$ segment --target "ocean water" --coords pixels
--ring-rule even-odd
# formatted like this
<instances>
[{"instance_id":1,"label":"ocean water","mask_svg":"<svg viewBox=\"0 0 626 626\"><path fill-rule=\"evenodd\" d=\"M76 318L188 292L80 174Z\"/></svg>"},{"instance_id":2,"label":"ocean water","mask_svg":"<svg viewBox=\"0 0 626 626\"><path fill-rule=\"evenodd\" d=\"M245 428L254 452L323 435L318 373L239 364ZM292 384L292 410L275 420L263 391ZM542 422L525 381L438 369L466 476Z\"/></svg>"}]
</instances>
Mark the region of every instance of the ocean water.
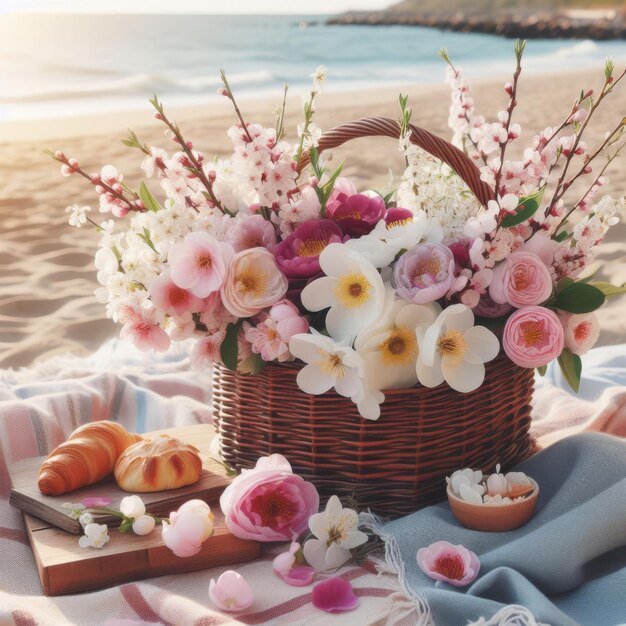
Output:
<instances>
[{"instance_id":1,"label":"ocean water","mask_svg":"<svg viewBox=\"0 0 626 626\"><path fill-rule=\"evenodd\" d=\"M283 83L288 81L291 89L304 91L310 82L309 75L320 63L328 67L328 90L342 90L379 84L433 83L442 81L445 67L436 54L443 45L470 76L506 74L513 66L512 41L488 35L453 33L417 27L387 26L324 26L324 16L98 15L36 15L0 14L0 120L39 119L146 107L146 99L156 93L171 106L202 103L218 97L219 68L226 68L232 86L241 97L274 94L279 97ZM596 42L551 39L528 42L525 69L533 72L592 66L601 68L604 58L611 55L620 64L626 63L626 41Z\"/></svg>"}]
</instances>

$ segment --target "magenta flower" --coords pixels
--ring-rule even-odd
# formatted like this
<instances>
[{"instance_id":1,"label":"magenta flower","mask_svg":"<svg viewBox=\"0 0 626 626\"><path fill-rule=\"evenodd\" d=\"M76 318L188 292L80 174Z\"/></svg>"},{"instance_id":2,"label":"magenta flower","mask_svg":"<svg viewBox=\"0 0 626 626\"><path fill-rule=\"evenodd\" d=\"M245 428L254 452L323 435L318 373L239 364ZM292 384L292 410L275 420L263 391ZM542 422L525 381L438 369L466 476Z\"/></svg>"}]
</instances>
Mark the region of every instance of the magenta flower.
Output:
<instances>
[{"instance_id":1,"label":"magenta flower","mask_svg":"<svg viewBox=\"0 0 626 626\"><path fill-rule=\"evenodd\" d=\"M417 553L417 563L424 573L432 579L445 582L455 586L465 586L471 583L477 577L480 567L480 562L476 554L461 545L454 545L446 541L438 541L425 548L420 548Z\"/></svg>"},{"instance_id":2,"label":"magenta flower","mask_svg":"<svg viewBox=\"0 0 626 626\"><path fill-rule=\"evenodd\" d=\"M500 304L508 303L517 308L541 304L549 298L553 289L552 277L546 266L538 256L532 253L519 251L513 253L496 266L493 273L493 279L489 287L489 294L493 301Z\"/></svg>"},{"instance_id":3,"label":"magenta flower","mask_svg":"<svg viewBox=\"0 0 626 626\"><path fill-rule=\"evenodd\" d=\"M343 202L351 195L357 194L357 190L354 184L349 179L342 177L338 177L334 185L329 199L326 205L327 211L332 211Z\"/></svg>"},{"instance_id":4,"label":"magenta flower","mask_svg":"<svg viewBox=\"0 0 626 626\"><path fill-rule=\"evenodd\" d=\"M327 209L327 217L339 224L344 232L354 237L358 237L369 233L380 220L384 218L386 208L383 200L379 195L371 196L364 194L355 194L347 197L340 203Z\"/></svg>"},{"instance_id":5,"label":"magenta flower","mask_svg":"<svg viewBox=\"0 0 626 626\"><path fill-rule=\"evenodd\" d=\"M354 592L351 583L340 577L332 577L315 585L312 590L312 604L317 608L330 613L341 612L352 610L358 606L359 601Z\"/></svg>"},{"instance_id":6,"label":"magenta flower","mask_svg":"<svg viewBox=\"0 0 626 626\"><path fill-rule=\"evenodd\" d=\"M393 207L388 209L384 217L386 225L389 227L392 227L408 223L414 219L413 213L408 209L397 207Z\"/></svg>"},{"instance_id":7,"label":"magenta flower","mask_svg":"<svg viewBox=\"0 0 626 626\"><path fill-rule=\"evenodd\" d=\"M109 497L87 496L80 501L84 506L88 508L99 507L106 507L110 505L112 501Z\"/></svg>"},{"instance_id":8,"label":"magenta flower","mask_svg":"<svg viewBox=\"0 0 626 626\"><path fill-rule=\"evenodd\" d=\"M298 278L310 278L320 273L319 254L331 243L343 243L343 233L340 227L334 222L330 220L310 220L299 225L294 232L276 246L273 251L278 265L281 270L289 279Z\"/></svg>"},{"instance_id":9,"label":"magenta flower","mask_svg":"<svg viewBox=\"0 0 626 626\"><path fill-rule=\"evenodd\" d=\"M254 595L250 586L246 580L238 573L233 570L228 570L219 576L218 580L211 579L209 586L209 597L212 603L222 610L235 612L244 610L250 607L254 600Z\"/></svg>"},{"instance_id":10,"label":"magenta flower","mask_svg":"<svg viewBox=\"0 0 626 626\"><path fill-rule=\"evenodd\" d=\"M219 290L223 283L228 265L234 254L234 248L228 243L219 241L211 235L204 232L192 232L186 236L183 242L175 244L170 248L168 255L172 279L177 286L190 291L199 298L204 298L214 292Z\"/></svg>"},{"instance_id":11,"label":"magenta flower","mask_svg":"<svg viewBox=\"0 0 626 626\"><path fill-rule=\"evenodd\" d=\"M558 317L554 312L546 308L538 306L529 306L516 311L510 316L505 325L502 342L505 353L513 362L521 367L531 368L540 367L546 365L560 355L564 346L564 330Z\"/></svg>"},{"instance_id":12,"label":"magenta flower","mask_svg":"<svg viewBox=\"0 0 626 626\"><path fill-rule=\"evenodd\" d=\"M410 302L418 304L425 304L433 302L445 296L455 283L455 262L452 252L444 245L437 243L423 243L416 246L402 255L396 264L393 275L393 283L398 295Z\"/></svg>"},{"instance_id":13,"label":"magenta flower","mask_svg":"<svg viewBox=\"0 0 626 626\"><path fill-rule=\"evenodd\" d=\"M282 455L274 454L259 459L254 469L242 471L223 492L220 498L220 505L225 517L226 526L236 537L261 541L281 541L290 540L306 530L309 517L318 511L319 505L319 496L314 485L293 474L290 464Z\"/></svg>"}]
</instances>

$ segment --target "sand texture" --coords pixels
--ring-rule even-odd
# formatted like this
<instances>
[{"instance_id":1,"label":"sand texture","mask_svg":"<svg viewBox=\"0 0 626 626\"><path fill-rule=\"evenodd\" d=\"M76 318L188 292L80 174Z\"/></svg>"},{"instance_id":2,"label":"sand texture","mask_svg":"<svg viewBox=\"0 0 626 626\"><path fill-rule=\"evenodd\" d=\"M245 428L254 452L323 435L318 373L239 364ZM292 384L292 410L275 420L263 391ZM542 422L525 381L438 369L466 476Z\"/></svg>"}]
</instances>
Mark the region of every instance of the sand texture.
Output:
<instances>
[{"instance_id":1,"label":"sand texture","mask_svg":"<svg viewBox=\"0 0 626 626\"><path fill-rule=\"evenodd\" d=\"M80 178L61 178L58 166L42 154L42 148L61 149L78 160L87 171L97 171L103 164L114 163L133 187L141 176L139 153L127 148L119 141L131 125L145 142L172 150L147 105L145 112L43 122L3 124L0 128L0 367L26 366L53 353L69 351L84 353L96 349L107 337L117 335L119 328L105 318L104 307L96 302L93 291L97 285L93 260L98 234L88 227L78 230L68 226L64 208L71 203L88 204L97 210L96 192ZM516 117L526 138L546 126L558 124L581 88L598 87L602 79L600 71L595 75L576 73L553 77L534 76L523 80ZM345 173L361 186L389 189L389 168L398 177L402 171L402 160L396 144L387 138L355 141L335 151L333 161L346 160ZM364 92L323 94L319 99L317 121L323 129L366 116L398 117L397 90L388 88ZM210 154L228 155L230 143L225 130L236 120L226 101L198 109L173 112L186 137L192 139L196 147ZM414 122L447 138L448 89L443 85L421 86L401 90L410 95ZM626 282L626 225L615 226L597 253L598 278L621 284ZM608 100L589 129L587 144L594 147L626 112L626 88L622 88ZM603 329L600 341L604 345L626 341L626 298L616 298L599 312ZM500 80L484 80L474 85L474 93L479 109L491 119L507 100ZM244 100L241 105L248 120L273 125L276 101ZM626 193L626 163L624 158L609 171L610 184L605 190L613 195ZM300 120L300 98L295 96L289 102L286 127L292 131ZM526 146L522 138L518 150Z\"/></svg>"}]
</instances>

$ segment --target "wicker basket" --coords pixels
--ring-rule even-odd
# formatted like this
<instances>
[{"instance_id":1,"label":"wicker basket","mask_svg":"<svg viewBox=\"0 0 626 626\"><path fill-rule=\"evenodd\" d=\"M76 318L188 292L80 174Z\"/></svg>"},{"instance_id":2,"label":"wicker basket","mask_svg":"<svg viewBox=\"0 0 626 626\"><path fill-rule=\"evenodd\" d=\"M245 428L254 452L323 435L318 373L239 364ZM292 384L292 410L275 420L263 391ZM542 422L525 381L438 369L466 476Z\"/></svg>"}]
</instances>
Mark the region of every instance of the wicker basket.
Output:
<instances>
[{"instance_id":1,"label":"wicker basket","mask_svg":"<svg viewBox=\"0 0 626 626\"><path fill-rule=\"evenodd\" d=\"M333 494L354 496L359 504L388 516L406 514L445 497L445 476L456 469L470 467L491 470L499 461L505 468L527 457L531 447L529 434L533 371L517 367L503 354L487 365L484 384L472 393L462 394L443 384L436 388L414 387L409 389L385 390L386 398L378 421L362 420L353 402L332 391L320 396L307 395L298 388L296 380L300 365L269 363L258 376L246 376L217 365L213 375L214 417L225 461L237 468L251 468L260 456L279 452L288 459L297 473L316 484L323 498ZM420 128L412 127L412 141L449 165L460 175L483 204L494 197L493 190L481 180L476 166L466 155L447 142ZM320 139L319 150L335 147L352 138L378 135L399 137L398 122L381 118L372 118L335 128ZM309 162L305 154L299 166Z\"/></svg>"}]
</instances>

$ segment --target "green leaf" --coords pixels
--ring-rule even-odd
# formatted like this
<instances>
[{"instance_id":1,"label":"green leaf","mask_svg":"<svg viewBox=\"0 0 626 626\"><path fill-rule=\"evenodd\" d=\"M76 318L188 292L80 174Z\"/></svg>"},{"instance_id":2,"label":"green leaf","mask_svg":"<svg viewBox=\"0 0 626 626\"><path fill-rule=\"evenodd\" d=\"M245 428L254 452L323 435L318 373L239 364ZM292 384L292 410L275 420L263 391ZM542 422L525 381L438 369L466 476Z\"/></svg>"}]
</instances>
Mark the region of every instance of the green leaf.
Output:
<instances>
[{"instance_id":1,"label":"green leaf","mask_svg":"<svg viewBox=\"0 0 626 626\"><path fill-rule=\"evenodd\" d=\"M536 192L528 196L520 198L515 214L508 215L502 220L501 225L506 228L514 226L526 221L535 214L539 207L543 198L545 186Z\"/></svg>"},{"instance_id":2,"label":"green leaf","mask_svg":"<svg viewBox=\"0 0 626 626\"><path fill-rule=\"evenodd\" d=\"M626 294L626 284L621 286L617 286L607 282L601 281L590 283L590 285L598 289L603 293L605 297L610 297L619 295Z\"/></svg>"},{"instance_id":3,"label":"green leaf","mask_svg":"<svg viewBox=\"0 0 626 626\"><path fill-rule=\"evenodd\" d=\"M554 240L560 243L566 240L570 235L567 231L563 231L554 237Z\"/></svg>"},{"instance_id":4,"label":"green leaf","mask_svg":"<svg viewBox=\"0 0 626 626\"><path fill-rule=\"evenodd\" d=\"M605 301L605 295L600 289L590 284L580 282L576 282L567 286L555 296L548 306L564 311L572 313L589 313L599 308Z\"/></svg>"},{"instance_id":5,"label":"green leaf","mask_svg":"<svg viewBox=\"0 0 626 626\"><path fill-rule=\"evenodd\" d=\"M134 520L131 518L125 518L124 520L119 527L119 532L124 533L128 532L132 527Z\"/></svg>"},{"instance_id":6,"label":"green leaf","mask_svg":"<svg viewBox=\"0 0 626 626\"><path fill-rule=\"evenodd\" d=\"M582 362L579 356L571 352L570 348L565 348L557 359L564 377L572 389L576 392L578 392L582 370Z\"/></svg>"},{"instance_id":7,"label":"green leaf","mask_svg":"<svg viewBox=\"0 0 626 626\"><path fill-rule=\"evenodd\" d=\"M139 195L146 209L155 212L159 211L161 208L157 201L153 196L143 181L141 181L139 189Z\"/></svg>"},{"instance_id":8,"label":"green leaf","mask_svg":"<svg viewBox=\"0 0 626 626\"><path fill-rule=\"evenodd\" d=\"M571 278L567 277L565 277L559 281L557 285L556 290L557 294L567 287L568 287L576 282Z\"/></svg>"},{"instance_id":9,"label":"green leaf","mask_svg":"<svg viewBox=\"0 0 626 626\"><path fill-rule=\"evenodd\" d=\"M239 324L229 323L227 329L224 339L220 347L220 352L223 363L228 368L233 371L237 371L238 353L238 344L237 340L239 328Z\"/></svg>"},{"instance_id":10,"label":"green leaf","mask_svg":"<svg viewBox=\"0 0 626 626\"><path fill-rule=\"evenodd\" d=\"M537 367L536 369L538 373L541 377L545 376L547 369L547 365L542 365L544 366Z\"/></svg>"}]
</instances>

